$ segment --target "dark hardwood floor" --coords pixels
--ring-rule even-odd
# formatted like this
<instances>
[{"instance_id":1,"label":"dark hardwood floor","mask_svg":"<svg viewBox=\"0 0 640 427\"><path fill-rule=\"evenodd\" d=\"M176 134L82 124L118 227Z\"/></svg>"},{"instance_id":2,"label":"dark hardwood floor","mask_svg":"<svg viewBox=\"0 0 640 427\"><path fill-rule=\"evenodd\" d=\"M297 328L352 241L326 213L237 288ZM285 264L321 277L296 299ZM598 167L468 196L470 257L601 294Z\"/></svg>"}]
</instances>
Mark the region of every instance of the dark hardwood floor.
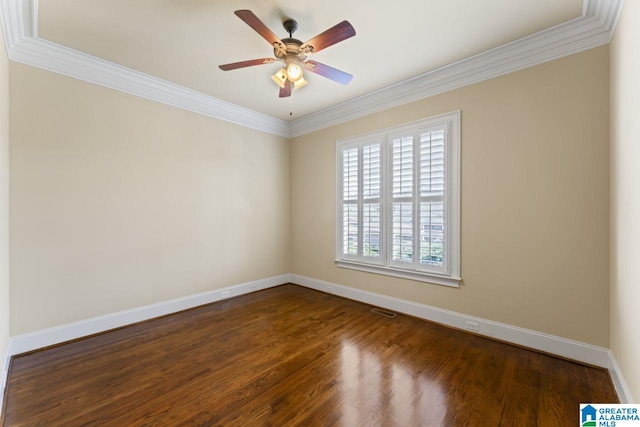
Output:
<instances>
[{"instance_id":1,"label":"dark hardwood floor","mask_svg":"<svg viewBox=\"0 0 640 427\"><path fill-rule=\"evenodd\" d=\"M618 401L607 372L402 315L391 319L371 312L367 305L292 285L285 285L164 317L13 359L9 376L4 426L155 426L208 425L233 426L329 425L358 426L578 426L579 404L587 402L611 403Z\"/></svg>"}]
</instances>

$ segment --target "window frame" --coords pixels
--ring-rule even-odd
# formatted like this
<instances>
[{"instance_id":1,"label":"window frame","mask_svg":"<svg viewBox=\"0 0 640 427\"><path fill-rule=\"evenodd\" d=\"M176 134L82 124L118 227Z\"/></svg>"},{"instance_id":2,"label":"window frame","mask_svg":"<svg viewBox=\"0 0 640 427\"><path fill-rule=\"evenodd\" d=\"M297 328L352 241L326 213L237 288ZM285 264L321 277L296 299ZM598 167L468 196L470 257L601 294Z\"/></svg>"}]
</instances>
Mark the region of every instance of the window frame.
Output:
<instances>
[{"instance_id":1,"label":"window frame","mask_svg":"<svg viewBox=\"0 0 640 427\"><path fill-rule=\"evenodd\" d=\"M335 265L339 267L454 287L459 287L461 279L460 274L460 168L461 112L458 110L436 116L351 137L342 139L336 141L336 252ZM412 255L414 260L408 268L400 262L392 260L392 215L393 199L392 188L393 178L392 163L393 137L402 134L412 134L413 140L414 166L421 160L415 157L420 148L419 135L426 130L432 130L439 127L445 129L445 142L444 146L445 166L444 178L445 182L443 201L445 208L445 242L443 267L422 266L419 260L420 222L418 206L422 199L419 185L420 171L413 167L413 227L413 246ZM380 222L380 256L376 258L362 256L363 202L363 171L362 160L363 146L380 142L381 167ZM343 255L343 150L358 147L358 226L359 255Z\"/></svg>"}]
</instances>

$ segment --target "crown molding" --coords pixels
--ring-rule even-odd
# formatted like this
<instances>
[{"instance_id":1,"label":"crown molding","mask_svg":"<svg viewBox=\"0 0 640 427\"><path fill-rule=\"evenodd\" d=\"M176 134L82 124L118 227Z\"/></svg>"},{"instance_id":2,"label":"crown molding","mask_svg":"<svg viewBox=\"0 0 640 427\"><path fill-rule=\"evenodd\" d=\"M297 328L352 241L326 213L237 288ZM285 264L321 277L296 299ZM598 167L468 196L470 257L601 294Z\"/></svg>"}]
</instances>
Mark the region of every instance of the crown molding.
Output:
<instances>
[{"instance_id":1,"label":"crown molding","mask_svg":"<svg viewBox=\"0 0 640 427\"><path fill-rule=\"evenodd\" d=\"M152 76L127 68L37 37L37 0L0 0L0 10L8 56L10 60L61 74L236 124L287 138L296 137L388 109L496 77L610 43L624 0L584 0L582 16L526 37L440 68L424 73L405 81L356 98L346 102L300 118L289 123L275 118Z\"/></svg>"},{"instance_id":2,"label":"crown molding","mask_svg":"<svg viewBox=\"0 0 640 427\"><path fill-rule=\"evenodd\" d=\"M37 0L0 0L2 17L8 56L10 60L50 71L180 108L250 128L289 138L289 127L288 123L278 119L155 77L137 71L37 37Z\"/></svg>"},{"instance_id":3,"label":"crown molding","mask_svg":"<svg viewBox=\"0 0 640 427\"><path fill-rule=\"evenodd\" d=\"M539 32L440 68L419 75L413 78L290 122L292 138L392 108L526 68L603 45L610 42L622 5L623 0L584 0L582 16Z\"/></svg>"}]
</instances>

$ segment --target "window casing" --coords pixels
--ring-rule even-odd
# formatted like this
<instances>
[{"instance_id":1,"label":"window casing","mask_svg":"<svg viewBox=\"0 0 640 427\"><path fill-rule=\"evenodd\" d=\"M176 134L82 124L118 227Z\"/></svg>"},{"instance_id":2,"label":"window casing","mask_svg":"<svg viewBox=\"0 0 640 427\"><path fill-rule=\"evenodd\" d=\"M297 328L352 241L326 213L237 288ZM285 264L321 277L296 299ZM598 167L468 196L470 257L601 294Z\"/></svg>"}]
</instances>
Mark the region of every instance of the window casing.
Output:
<instances>
[{"instance_id":1,"label":"window casing","mask_svg":"<svg viewBox=\"0 0 640 427\"><path fill-rule=\"evenodd\" d=\"M337 251L336 262L338 266L451 286L460 286L460 111L454 112L356 137L337 141Z\"/></svg>"}]
</instances>

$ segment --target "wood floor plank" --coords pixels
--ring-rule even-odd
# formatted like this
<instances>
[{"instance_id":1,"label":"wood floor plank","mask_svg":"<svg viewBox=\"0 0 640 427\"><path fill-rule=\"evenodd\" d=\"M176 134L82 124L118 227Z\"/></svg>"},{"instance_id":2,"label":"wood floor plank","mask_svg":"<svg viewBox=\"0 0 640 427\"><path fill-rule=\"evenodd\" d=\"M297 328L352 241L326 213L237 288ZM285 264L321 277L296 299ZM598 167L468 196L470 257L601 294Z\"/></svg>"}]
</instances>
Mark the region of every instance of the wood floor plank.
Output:
<instances>
[{"instance_id":1,"label":"wood floor plank","mask_svg":"<svg viewBox=\"0 0 640 427\"><path fill-rule=\"evenodd\" d=\"M235 426L272 425L497 426L576 426L580 402L612 403L617 399L607 372L402 315L392 319L373 313L363 304L293 285L284 285L156 319L13 359L6 396L5 426L71 426L214 425Z\"/></svg>"}]
</instances>

